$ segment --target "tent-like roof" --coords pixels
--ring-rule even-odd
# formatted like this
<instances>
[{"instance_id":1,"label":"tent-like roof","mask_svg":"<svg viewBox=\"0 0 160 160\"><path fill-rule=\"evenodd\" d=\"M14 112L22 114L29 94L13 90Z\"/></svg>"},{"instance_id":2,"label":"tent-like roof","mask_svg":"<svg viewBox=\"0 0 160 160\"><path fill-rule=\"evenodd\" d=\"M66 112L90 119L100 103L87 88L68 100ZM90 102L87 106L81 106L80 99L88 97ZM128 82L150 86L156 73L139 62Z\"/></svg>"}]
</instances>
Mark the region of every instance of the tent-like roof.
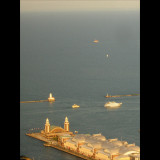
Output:
<instances>
[{"instance_id":1,"label":"tent-like roof","mask_svg":"<svg viewBox=\"0 0 160 160\"><path fill-rule=\"evenodd\" d=\"M73 144L77 145L75 144L77 143L73 141L70 139L67 140L63 143L68 143L66 142Z\"/></svg>"},{"instance_id":2,"label":"tent-like roof","mask_svg":"<svg viewBox=\"0 0 160 160\"><path fill-rule=\"evenodd\" d=\"M104 152L104 150L102 149L99 150L95 153L100 153L105 155L110 156L109 152Z\"/></svg>"},{"instance_id":3,"label":"tent-like roof","mask_svg":"<svg viewBox=\"0 0 160 160\"><path fill-rule=\"evenodd\" d=\"M121 155L116 157L113 159L118 160L122 158L126 158L130 156L127 155Z\"/></svg>"},{"instance_id":4,"label":"tent-like roof","mask_svg":"<svg viewBox=\"0 0 160 160\"><path fill-rule=\"evenodd\" d=\"M77 134L73 137L72 141L74 141L78 143L79 142L85 142L87 136L88 137L90 136L82 134Z\"/></svg>"},{"instance_id":5,"label":"tent-like roof","mask_svg":"<svg viewBox=\"0 0 160 160\"><path fill-rule=\"evenodd\" d=\"M123 154L131 154L132 150L133 152L134 153L139 153L140 151L140 147L138 146L130 146L132 147L121 146L119 150L120 153Z\"/></svg>"},{"instance_id":6,"label":"tent-like roof","mask_svg":"<svg viewBox=\"0 0 160 160\"><path fill-rule=\"evenodd\" d=\"M123 146L123 142L118 140L116 141L111 142L113 145L118 146Z\"/></svg>"},{"instance_id":7,"label":"tent-like roof","mask_svg":"<svg viewBox=\"0 0 160 160\"><path fill-rule=\"evenodd\" d=\"M82 145L81 144L80 148L85 148L92 151L92 147L91 147L86 144Z\"/></svg>"}]
</instances>

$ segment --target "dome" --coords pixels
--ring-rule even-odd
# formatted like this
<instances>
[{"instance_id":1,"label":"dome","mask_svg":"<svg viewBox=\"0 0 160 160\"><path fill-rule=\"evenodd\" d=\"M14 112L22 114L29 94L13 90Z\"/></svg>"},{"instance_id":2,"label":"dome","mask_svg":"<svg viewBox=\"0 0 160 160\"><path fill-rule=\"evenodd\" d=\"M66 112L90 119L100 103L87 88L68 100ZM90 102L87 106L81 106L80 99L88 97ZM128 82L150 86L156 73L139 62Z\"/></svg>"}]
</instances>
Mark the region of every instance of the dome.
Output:
<instances>
[{"instance_id":1,"label":"dome","mask_svg":"<svg viewBox=\"0 0 160 160\"><path fill-rule=\"evenodd\" d=\"M102 143L102 147L105 149L109 149L114 147L116 146L111 143L107 141L105 141Z\"/></svg>"},{"instance_id":2,"label":"dome","mask_svg":"<svg viewBox=\"0 0 160 160\"><path fill-rule=\"evenodd\" d=\"M132 146L127 149L133 150L139 152L140 152L140 147L138 146Z\"/></svg>"},{"instance_id":3,"label":"dome","mask_svg":"<svg viewBox=\"0 0 160 160\"><path fill-rule=\"evenodd\" d=\"M110 149L106 148L108 149L104 149L104 152L109 153L110 153Z\"/></svg>"},{"instance_id":4,"label":"dome","mask_svg":"<svg viewBox=\"0 0 160 160\"><path fill-rule=\"evenodd\" d=\"M127 154L128 152L128 154L132 152L140 152L140 147L136 146L127 147L123 146L121 147L120 148L120 153L123 154Z\"/></svg>"},{"instance_id":5,"label":"dome","mask_svg":"<svg viewBox=\"0 0 160 160\"><path fill-rule=\"evenodd\" d=\"M118 140L119 141L115 141L111 142L113 145L118 146L122 146L124 144L122 142Z\"/></svg>"},{"instance_id":6,"label":"dome","mask_svg":"<svg viewBox=\"0 0 160 160\"><path fill-rule=\"evenodd\" d=\"M118 154L119 152L119 147L114 147L116 148L111 148L110 150L110 154L114 155L112 154Z\"/></svg>"},{"instance_id":7,"label":"dome","mask_svg":"<svg viewBox=\"0 0 160 160\"><path fill-rule=\"evenodd\" d=\"M116 138L114 139L108 139L109 142L117 141L119 139Z\"/></svg>"},{"instance_id":8,"label":"dome","mask_svg":"<svg viewBox=\"0 0 160 160\"><path fill-rule=\"evenodd\" d=\"M95 139L103 141L106 141L106 137L101 135L102 136L97 136L93 138Z\"/></svg>"},{"instance_id":9,"label":"dome","mask_svg":"<svg viewBox=\"0 0 160 160\"><path fill-rule=\"evenodd\" d=\"M83 134L78 134L76 135L75 135L73 139L72 140L72 141L79 142L85 142L86 141L86 137L89 137Z\"/></svg>"}]
</instances>

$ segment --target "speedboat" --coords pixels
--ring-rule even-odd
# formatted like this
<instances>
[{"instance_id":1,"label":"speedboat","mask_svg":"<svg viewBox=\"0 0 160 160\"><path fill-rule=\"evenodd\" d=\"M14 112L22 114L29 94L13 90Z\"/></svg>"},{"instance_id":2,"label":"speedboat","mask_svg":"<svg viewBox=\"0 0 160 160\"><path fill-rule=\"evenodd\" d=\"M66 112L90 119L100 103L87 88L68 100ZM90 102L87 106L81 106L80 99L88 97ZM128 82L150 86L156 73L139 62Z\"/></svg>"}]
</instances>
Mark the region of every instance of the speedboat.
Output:
<instances>
[{"instance_id":1,"label":"speedboat","mask_svg":"<svg viewBox=\"0 0 160 160\"><path fill-rule=\"evenodd\" d=\"M79 108L80 106L76 104L75 104L71 106L73 107L71 108Z\"/></svg>"},{"instance_id":2,"label":"speedboat","mask_svg":"<svg viewBox=\"0 0 160 160\"><path fill-rule=\"evenodd\" d=\"M122 103L118 103L113 101L112 102L108 102L103 106L106 107L119 107L123 104Z\"/></svg>"}]
</instances>

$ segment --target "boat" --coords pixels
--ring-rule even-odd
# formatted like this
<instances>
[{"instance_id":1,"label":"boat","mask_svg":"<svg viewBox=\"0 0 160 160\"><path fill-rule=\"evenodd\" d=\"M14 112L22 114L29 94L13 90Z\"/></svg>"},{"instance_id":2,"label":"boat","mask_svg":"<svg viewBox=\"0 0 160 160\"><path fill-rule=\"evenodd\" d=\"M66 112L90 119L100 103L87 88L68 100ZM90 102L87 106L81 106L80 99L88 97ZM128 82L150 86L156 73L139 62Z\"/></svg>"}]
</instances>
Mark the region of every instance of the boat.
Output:
<instances>
[{"instance_id":1,"label":"boat","mask_svg":"<svg viewBox=\"0 0 160 160\"><path fill-rule=\"evenodd\" d=\"M119 107L123 104L122 103L118 103L113 101L112 102L108 102L103 106L108 107Z\"/></svg>"},{"instance_id":2,"label":"boat","mask_svg":"<svg viewBox=\"0 0 160 160\"><path fill-rule=\"evenodd\" d=\"M92 42L97 43L99 42L99 40L95 40Z\"/></svg>"},{"instance_id":3,"label":"boat","mask_svg":"<svg viewBox=\"0 0 160 160\"><path fill-rule=\"evenodd\" d=\"M71 106L73 107L71 108L79 108L80 106L76 104L75 104Z\"/></svg>"},{"instance_id":4,"label":"boat","mask_svg":"<svg viewBox=\"0 0 160 160\"><path fill-rule=\"evenodd\" d=\"M107 59L109 56L109 54L106 54Z\"/></svg>"}]
</instances>

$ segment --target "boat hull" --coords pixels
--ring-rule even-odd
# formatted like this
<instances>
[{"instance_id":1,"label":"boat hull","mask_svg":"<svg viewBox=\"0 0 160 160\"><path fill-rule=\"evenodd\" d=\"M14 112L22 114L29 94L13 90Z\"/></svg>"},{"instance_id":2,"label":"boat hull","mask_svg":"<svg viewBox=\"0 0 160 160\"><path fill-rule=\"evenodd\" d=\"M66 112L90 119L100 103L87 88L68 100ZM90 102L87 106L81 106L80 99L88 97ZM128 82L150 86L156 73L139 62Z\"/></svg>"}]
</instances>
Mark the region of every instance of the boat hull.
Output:
<instances>
[{"instance_id":1,"label":"boat hull","mask_svg":"<svg viewBox=\"0 0 160 160\"><path fill-rule=\"evenodd\" d=\"M108 107L114 107L112 108L116 107L119 107L123 104L121 103L107 103L103 106Z\"/></svg>"}]
</instances>

